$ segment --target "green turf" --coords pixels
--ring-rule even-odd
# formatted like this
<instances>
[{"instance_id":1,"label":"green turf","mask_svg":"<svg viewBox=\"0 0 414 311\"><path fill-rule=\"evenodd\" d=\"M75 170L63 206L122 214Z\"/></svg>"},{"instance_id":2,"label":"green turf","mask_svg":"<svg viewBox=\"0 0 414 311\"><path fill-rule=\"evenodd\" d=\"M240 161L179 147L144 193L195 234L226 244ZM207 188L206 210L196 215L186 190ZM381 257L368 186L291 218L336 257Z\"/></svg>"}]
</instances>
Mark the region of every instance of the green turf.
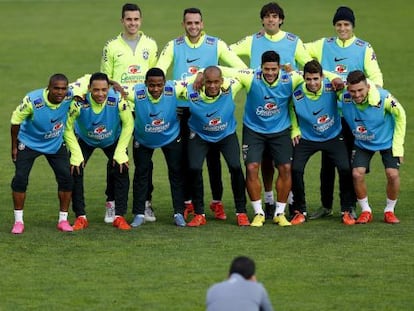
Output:
<instances>
[{"instance_id":1,"label":"green turf","mask_svg":"<svg viewBox=\"0 0 414 311\"><path fill-rule=\"evenodd\" d=\"M368 181L370 200L374 210L374 222L368 225L345 227L340 222L338 200L336 195L334 218L307 222L304 226L282 228L268 223L262 228L240 228L236 227L228 175L226 171L224 201L229 217L226 222L215 221L207 210L208 224L201 228L177 228L172 225L172 212L165 164L161 152L155 152L154 201L158 221L129 232L120 232L103 223L105 178L105 158L102 152L96 152L87 167L85 183L89 228L83 232L64 235L55 229L58 212L56 190L53 174L44 159L37 160L31 174L25 213L26 232L21 236L10 235L13 218L10 184L13 173L10 151L9 121L11 113L28 91L45 86L50 75L56 72L66 73L71 80L99 69L100 54L105 41L121 31L119 19L123 1L55 0L0 0L0 92L2 100L0 114L0 160L0 310L203 310L207 287L225 278L230 261L237 255L251 256L256 260L258 278L268 290L272 302L276 310L414 310L414 252L413 248L414 228L412 205L414 198L414 166L411 159L413 126L411 59L414 53L410 23L414 4L407 0L380 1L279 1L285 10L286 19L282 29L298 34L305 42L333 34L332 17L337 6L345 4L353 8L356 15L356 34L374 45L384 76L385 85L405 106L407 113L406 162L401 168L401 193L396 212L402 224L393 226L382 223L382 212L385 202L385 177L379 156L374 157ZM231 43L260 28L259 10L264 3L244 0L212 1L184 1L141 1L144 17L142 29L157 40L160 49L171 39L181 34L182 9L196 5L203 10L206 31ZM319 207L318 192L319 157L309 163L306 175L307 196L310 212ZM210 198L206 179L206 204ZM237 112L240 120L242 110L240 106ZM243 95L239 95L238 103L242 104ZM132 200L130 195L129 220Z\"/></svg>"}]
</instances>

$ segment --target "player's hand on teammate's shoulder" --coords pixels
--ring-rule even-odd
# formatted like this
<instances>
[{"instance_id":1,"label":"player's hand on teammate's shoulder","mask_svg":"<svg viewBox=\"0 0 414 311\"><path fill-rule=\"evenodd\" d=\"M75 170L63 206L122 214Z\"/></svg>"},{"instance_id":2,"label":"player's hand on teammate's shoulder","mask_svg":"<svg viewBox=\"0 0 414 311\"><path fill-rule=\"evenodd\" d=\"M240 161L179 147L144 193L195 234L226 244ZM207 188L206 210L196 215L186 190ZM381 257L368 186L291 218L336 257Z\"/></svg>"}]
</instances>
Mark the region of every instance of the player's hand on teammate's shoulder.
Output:
<instances>
[{"instance_id":1,"label":"player's hand on teammate's shoulder","mask_svg":"<svg viewBox=\"0 0 414 311\"><path fill-rule=\"evenodd\" d=\"M344 89L345 85L342 79L340 78L334 78L331 82L333 87L335 91L340 91L340 90Z\"/></svg>"},{"instance_id":2,"label":"player's hand on teammate's shoulder","mask_svg":"<svg viewBox=\"0 0 414 311\"><path fill-rule=\"evenodd\" d=\"M202 72L198 72L196 78L193 83L193 89L198 92L199 91L202 89L203 83L203 74Z\"/></svg>"}]
</instances>

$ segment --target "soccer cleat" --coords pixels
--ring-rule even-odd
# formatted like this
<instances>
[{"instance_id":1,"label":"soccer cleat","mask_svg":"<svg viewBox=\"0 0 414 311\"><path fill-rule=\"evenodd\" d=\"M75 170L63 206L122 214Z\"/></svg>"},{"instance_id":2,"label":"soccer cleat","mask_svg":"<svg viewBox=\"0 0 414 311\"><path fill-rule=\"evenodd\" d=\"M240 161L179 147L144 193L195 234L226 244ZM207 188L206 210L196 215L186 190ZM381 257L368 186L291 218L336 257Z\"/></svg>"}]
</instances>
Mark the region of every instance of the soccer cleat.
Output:
<instances>
[{"instance_id":1,"label":"soccer cleat","mask_svg":"<svg viewBox=\"0 0 414 311\"><path fill-rule=\"evenodd\" d=\"M22 234L24 231L24 226L23 222L18 221L16 222L15 222L11 231L11 233L16 234Z\"/></svg>"},{"instance_id":2,"label":"soccer cleat","mask_svg":"<svg viewBox=\"0 0 414 311\"><path fill-rule=\"evenodd\" d=\"M194 227L196 227L207 224L206 223L206 220L205 215L195 214L194 218L188 223L187 222L187 226Z\"/></svg>"},{"instance_id":3,"label":"soccer cleat","mask_svg":"<svg viewBox=\"0 0 414 311\"><path fill-rule=\"evenodd\" d=\"M290 220L291 225L298 225L302 224L306 222L306 218L305 214L298 211L295 211L295 214L291 221Z\"/></svg>"},{"instance_id":4,"label":"soccer cleat","mask_svg":"<svg viewBox=\"0 0 414 311\"><path fill-rule=\"evenodd\" d=\"M246 213L238 213L237 216L237 222L238 226L250 226L250 222Z\"/></svg>"},{"instance_id":5,"label":"soccer cleat","mask_svg":"<svg viewBox=\"0 0 414 311\"><path fill-rule=\"evenodd\" d=\"M356 223L357 224L366 224L370 222L371 222L373 217L371 212L365 211L360 214L361 215L357 218Z\"/></svg>"},{"instance_id":6,"label":"soccer cleat","mask_svg":"<svg viewBox=\"0 0 414 311\"><path fill-rule=\"evenodd\" d=\"M184 218L186 220L187 220L189 215L193 215L194 217L194 207L192 203L193 202L188 202L190 203L185 203Z\"/></svg>"},{"instance_id":7,"label":"soccer cleat","mask_svg":"<svg viewBox=\"0 0 414 311\"><path fill-rule=\"evenodd\" d=\"M329 209L324 207L320 207L320 208L310 215L309 218L310 219L312 220L321 218L328 217L333 215L333 213L332 209Z\"/></svg>"},{"instance_id":8,"label":"soccer cleat","mask_svg":"<svg viewBox=\"0 0 414 311\"><path fill-rule=\"evenodd\" d=\"M227 217L224 210L224 206L221 201L219 202L211 202L210 207L210 209L214 212L216 220L217 219L222 220L226 220L227 218Z\"/></svg>"},{"instance_id":9,"label":"soccer cleat","mask_svg":"<svg viewBox=\"0 0 414 311\"><path fill-rule=\"evenodd\" d=\"M73 226L72 227L74 231L82 230L87 228L88 226L88 221L86 217L82 216L78 216L75 221Z\"/></svg>"},{"instance_id":10,"label":"soccer cleat","mask_svg":"<svg viewBox=\"0 0 414 311\"><path fill-rule=\"evenodd\" d=\"M104 220L105 223L113 223L115 215L115 201L107 201L105 205L106 209Z\"/></svg>"},{"instance_id":11,"label":"soccer cleat","mask_svg":"<svg viewBox=\"0 0 414 311\"><path fill-rule=\"evenodd\" d=\"M186 225L186 223L182 214L178 213L176 214L174 214L174 221L176 226L181 227L185 227Z\"/></svg>"},{"instance_id":12,"label":"soccer cleat","mask_svg":"<svg viewBox=\"0 0 414 311\"><path fill-rule=\"evenodd\" d=\"M62 220L64 221L60 221L57 225L57 229L63 232L72 232L73 230L72 226L71 226L67 220Z\"/></svg>"},{"instance_id":13,"label":"soccer cleat","mask_svg":"<svg viewBox=\"0 0 414 311\"><path fill-rule=\"evenodd\" d=\"M145 221L151 222L155 222L156 220L155 214L153 209L152 207L152 203L151 201L147 201L145 202L145 206L144 217Z\"/></svg>"},{"instance_id":14,"label":"soccer cleat","mask_svg":"<svg viewBox=\"0 0 414 311\"><path fill-rule=\"evenodd\" d=\"M393 212L389 211L384 213L384 222L390 224L399 224L400 222L398 218L397 218Z\"/></svg>"},{"instance_id":15,"label":"soccer cleat","mask_svg":"<svg viewBox=\"0 0 414 311\"><path fill-rule=\"evenodd\" d=\"M355 223L355 218L353 217L351 212L350 212L347 211L342 214L342 223L346 225L354 225Z\"/></svg>"},{"instance_id":16,"label":"soccer cleat","mask_svg":"<svg viewBox=\"0 0 414 311\"><path fill-rule=\"evenodd\" d=\"M265 203L265 218L267 219L271 219L273 218L275 213L275 209L276 207L274 203L273 204L267 203Z\"/></svg>"},{"instance_id":17,"label":"soccer cleat","mask_svg":"<svg viewBox=\"0 0 414 311\"><path fill-rule=\"evenodd\" d=\"M131 222L131 226L135 228L141 226L145 221L145 216L141 214L136 214L134 218L132 224Z\"/></svg>"},{"instance_id":18,"label":"soccer cleat","mask_svg":"<svg viewBox=\"0 0 414 311\"><path fill-rule=\"evenodd\" d=\"M291 224L286 218L285 214L283 213L281 214L279 214L273 218L273 222L278 225L283 227L286 226L291 226Z\"/></svg>"},{"instance_id":19,"label":"soccer cleat","mask_svg":"<svg viewBox=\"0 0 414 311\"><path fill-rule=\"evenodd\" d=\"M253 219L253 220L250 225L251 226L255 227L259 227L263 226L263 225L265 221L265 216L261 214L256 214Z\"/></svg>"},{"instance_id":20,"label":"soccer cleat","mask_svg":"<svg viewBox=\"0 0 414 311\"><path fill-rule=\"evenodd\" d=\"M115 219L113 223L113 226L121 230L130 230L131 228L131 227L127 222L123 216L115 216Z\"/></svg>"}]
</instances>

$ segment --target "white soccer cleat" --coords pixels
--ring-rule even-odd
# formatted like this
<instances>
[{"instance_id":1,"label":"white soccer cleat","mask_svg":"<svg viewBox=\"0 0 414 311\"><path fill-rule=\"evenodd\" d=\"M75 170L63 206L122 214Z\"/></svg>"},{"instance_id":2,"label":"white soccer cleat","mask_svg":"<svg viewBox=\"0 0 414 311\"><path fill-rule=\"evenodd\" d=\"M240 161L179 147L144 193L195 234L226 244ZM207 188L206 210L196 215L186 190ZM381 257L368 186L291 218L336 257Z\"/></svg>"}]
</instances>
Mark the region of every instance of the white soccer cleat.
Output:
<instances>
[{"instance_id":1,"label":"white soccer cleat","mask_svg":"<svg viewBox=\"0 0 414 311\"><path fill-rule=\"evenodd\" d=\"M151 201L146 201L145 203L145 207L144 220L147 222L155 222L156 220L155 214L153 210Z\"/></svg>"},{"instance_id":2,"label":"white soccer cleat","mask_svg":"<svg viewBox=\"0 0 414 311\"><path fill-rule=\"evenodd\" d=\"M115 201L110 201L106 202L106 211L104 221L106 223L113 223L115 216Z\"/></svg>"}]
</instances>

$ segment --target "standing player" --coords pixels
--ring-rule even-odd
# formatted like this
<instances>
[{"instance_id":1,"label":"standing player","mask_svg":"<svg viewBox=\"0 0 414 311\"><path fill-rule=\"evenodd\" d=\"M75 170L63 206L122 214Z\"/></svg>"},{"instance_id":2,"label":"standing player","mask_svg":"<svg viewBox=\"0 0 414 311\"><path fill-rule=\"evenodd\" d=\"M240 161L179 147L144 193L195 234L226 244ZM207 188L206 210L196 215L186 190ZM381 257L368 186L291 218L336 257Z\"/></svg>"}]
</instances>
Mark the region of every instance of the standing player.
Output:
<instances>
[{"instance_id":1,"label":"standing player","mask_svg":"<svg viewBox=\"0 0 414 311\"><path fill-rule=\"evenodd\" d=\"M134 92L131 94L134 101L136 114L134 132L134 160L135 168L133 184L133 209L134 219L130 226L137 227L143 224L145 220L144 215L146 196L150 171L150 164L153 153L156 148L161 148L164 154L168 168L168 175L170 186L174 212L174 221L177 226L182 227L187 226L184 217L184 193L182 171L182 158L183 154L182 141L180 134L180 123L176 113L177 106L179 102L175 93L175 87L172 81L165 81L165 75L161 69L157 68L152 68L147 71L146 75L145 84L138 84L134 86ZM182 85L181 89L186 89Z\"/></svg>"},{"instance_id":2,"label":"standing player","mask_svg":"<svg viewBox=\"0 0 414 311\"><path fill-rule=\"evenodd\" d=\"M397 202L400 187L399 166L403 162L404 150L403 146L406 128L406 117L404 109L394 96L386 90L369 83L363 71L357 70L349 73L347 80L347 92L342 93L342 109L344 118L348 123L355 138L352 161L354 186L359 205L361 206L362 212L356 221L357 224L366 224L372 220L372 210L368 200L367 187L365 179L365 175L369 168L370 161L375 152L380 152L385 169L387 181L386 192L387 198L384 210L384 222L391 224L396 224L400 222L394 213L395 206Z\"/></svg>"},{"instance_id":3,"label":"standing player","mask_svg":"<svg viewBox=\"0 0 414 311\"><path fill-rule=\"evenodd\" d=\"M129 230L130 227L124 218L127 208L129 185L129 179L127 147L133 131L133 118L127 102L121 98L121 95L109 87L109 80L106 74L98 72L93 74L90 78L88 89L84 103L73 103L71 107L65 137L71 152L71 165L77 169L72 169L74 181L73 194L73 210L77 217L73 227L74 230L81 230L88 227L88 222L85 211L84 188L84 168L93 152L97 148L101 148L111 164L110 173L114 180L114 188L115 214L113 225L122 230ZM75 137L75 132L79 139Z\"/></svg>"},{"instance_id":4,"label":"standing player","mask_svg":"<svg viewBox=\"0 0 414 311\"><path fill-rule=\"evenodd\" d=\"M192 83L188 87L188 104L191 114L188 123L190 130L190 135L188 145L189 170L191 177L191 183L193 191L193 199L195 210L195 216L187 225L193 227L197 227L206 224L206 220L204 212L204 193L202 173L203 162L208 152L211 148L216 148L222 153L228 167L230 173L232 190L236 212L237 222L238 226L249 226L250 223L246 213L246 204L245 183L244 176L240 161L240 148L236 130L236 120L234 114L235 108L234 97L241 88L241 84L236 81L231 81L223 79L221 70L216 66L209 66L204 70L203 77L202 88L199 92L194 89Z\"/></svg>"},{"instance_id":5,"label":"standing player","mask_svg":"<svg viewBox=\"0 0 414 311\"><path fill-rule=\"evenodd\" d=\"M199 68L205 68L211 65L218 65L219 61L223 62L232 67L241 68L247 67L240 58L228 48L227 44L218 38L208 35L203 31L204 25L201 11L197 8L188 8L184 10L182 25L185 31L185 35L179 37L167 43L162 52L158 61L157 66L165 72L172 66L173 72L172 76L174 80L183 80L197 72ZM223 189L220 156L220 151L213 147L211 147L207 155L207 163L213 200L210 205L211 210L215 212L215 218L225 220L226 216L222 202ZM181 136L184 141L184 147L186 150L187 140L189 133L188 123L189 113L188 109L180 108L178 112L181 118ZM185 193L186 205L186 215L194 212L194 207L191 202L191 193ZM186 180L186 184L185 189L190 189L189 180ZM188 160L184 159L185 167L187 166Z\"/></svg>"},{"instance_id":6,"label":"standing player","mask_svg":"<svg viewBox=\"0 0 414 311\"><path fill-rule=\"evenodd\" d=\"M14 209L15 222L11 232L15 234L22 234L24 230L23 212L29 175L35 160L39 156L44 155L54 172L58 187L58 194L60 209L57 228L62 231L71 232L72 228L67 220L72 191L72 177L70 176L69 157L66 147L63 141L63 135L70 105L73 97L71 92L68 88L68 80L64 74L55 74L49 78L48 88L35 90L27 94L13 113L11 119L11 150L12 160L15 165L15 174L11 184Z\"/></svg>"},{"instance_id":7,"label":"standing player","mask_svg":"<svg viewBox=\"0 0 414 311\"><path fill-rule=\"evenodd\" d=\"M274 1L263 6L260 13L263 29L255 34L247 36L229 47L240 56L248 56L250 60L250 68L258 68L261 64L261 56L265 51L272 50L276 51L280 55L280 59L282 70L286 65L290 69L296 70L303 67L305 63L312 59L305 49L302 41L297 35L284 31L280 29L285 19L285 15L283 9ZM273 218L275 207L273 189L273 182L274 168L271 157L268 151L265 151L262 166L262 175L265 193L265 206L266 218L271 219Z\"/></svg>"},{"instance_id":8,"label":"standing player","mask_svg":"<svg viewBox=\"0 0 414 311\"><path fill-rule=\"evenodd\" d=\"M124 29L118 36L108 41L104 47L103 52L100 71L107 74L110 80L114 80L124 86L132 87L137 83L143 83L145 79L145 74L147 70L155 65L157 61L158 48L156 42L141 31L142 15L141 9L135 4L126 3L122 8L121 22ZM105 222L112 222L114 214L114 182L113 177L108 173L111 171L112 163L108 162L107 185L106 195L107 195ZM156 221L151 202L152 182L150 178L150 185L146 205L145 215L147 221ZM152 168L150 175L152 177Z\"/></svg>"},{"instance_id":9,"label":"standing player","mask_svg":"<svg viewBox=\"0 0 414 311\"><path fill-rule=\"evenodd\" d=\"M324 78L322 68L318 61L313 60L305 64L303 72L304 83L300 84L294 91L292 98L301 134L299 139L294 146L294 150L292 168L292 190L294 198L293 207L295 215L291 222L293 225L305 223L306 219L307 208L306 204L305 195L304 172L306 164L312 155L319 151L324 151L327 155L335 164L338 169L339 177L341 204L342 222L347 225L353 225L355 221L351 214L353 205L355 204L350 165L346 146L343 138L342 131L341 121L337 104L337 97L336 93L328 79Z\"/></svg>"},{"instance_id":10,"label":"standing player","mask_svg":"<svg viewBox=\"0 0 414 311\"><path fill-rule=\"evenodd\" d=\"M262 227L265 219L261 198L261 184L259 178L259 169L265 147L269 150L274 164L277 168L278 174L276 185L277 198L275 211L273 217L273 222L281 226L288 226L292 224L286 219L285 209L292 181L291 177L292 139L296 139L300 132L291 131L292 122L297 122L290 99L294 90L304 79L296 72L286 73L280 72L280 57L274 50L263 52L261 59L261 68L235 71L229 68L225 69L225 75L236 77L246 89L247 95L243 119L243 144L242 149L246 167L246 185L255 214L251 226Z\"/></svg>"},{"instance_id":11,"label":"standing player","mask_svg":"<svg viewBox=\"0 0 414 311\"><path fill-rule=\"evenodd\" d=\"M320 40L305 44L306 48L311 56L320 62L324 70L327 70L339 74L345 82L348 73L354 70L362 70L370 80L378 86L382 87L383 83L383 77L377 61L376 55L371 45L367 42L355 36L354 32L355 22L355 17L353 11L348 7L339 7L336 12L333 18L333 25L337 36L318 39ZM335 166L323 151L322 156L321 183L321 199L322 207L309 216L310 220L332 215L333 198L335 174ZM342 123L344 136L347 144L349 156L352 149L353 143L353 136L349 129L348 125L343 121Z\"/></svg>"}]
</instances>

